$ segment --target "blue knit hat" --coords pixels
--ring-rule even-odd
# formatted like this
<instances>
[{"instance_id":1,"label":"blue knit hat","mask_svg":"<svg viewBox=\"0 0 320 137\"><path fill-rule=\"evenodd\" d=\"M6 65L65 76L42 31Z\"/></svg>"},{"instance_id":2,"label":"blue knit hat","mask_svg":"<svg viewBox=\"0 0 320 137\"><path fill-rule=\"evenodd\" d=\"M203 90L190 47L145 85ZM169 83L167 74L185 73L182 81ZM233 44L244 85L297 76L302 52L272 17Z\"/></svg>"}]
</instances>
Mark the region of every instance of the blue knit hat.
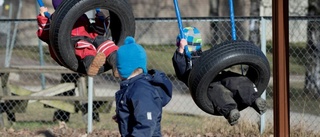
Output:
<instances>
[{"instance_id":1,"label":"blue knit hat","mask_svg":"<svg viewBox=\"0 0 320 137\"><path fill-rule=\"evenodd\" d=\"M201 33L200 32L196 27L185 27L183 30L183 32L187 41L188 45L190 51L195 50L196 47L201 47L202 45Z\"/></svg>"},{"instance_id":2,"label":"blue knit hat","mask_svg":"<svg viewBox=\"0 0 320 137\"><path fill-rule=\"evenodd\" d=\"M182 29L184 37L187 41L187 45L185 47L185 53L190 59L191 57L192 56L197 56L199 51L200 52L201 52L202 44L202 40L200 31L195 27L186 27ZM179 34L177 37L177 46L179 46L179 43L181 39Z\"/></svg>"},{"instance_id":3,"label":"blue knit hat","mask_svg":"<svg viewBox=\"0 0 320 137\"><path fill-rule=\"evenodd\" d=\"M143 47L140 45L136 43L134 38L130 36L129 36L125 38L124 45L120 46L118 50L117 51L117 68L119 73L121 77L127 79L133 72L135 70L139 68L143 69L143 73L147 73L147 56L145 51Z\"/></svg>"}]
</instances>

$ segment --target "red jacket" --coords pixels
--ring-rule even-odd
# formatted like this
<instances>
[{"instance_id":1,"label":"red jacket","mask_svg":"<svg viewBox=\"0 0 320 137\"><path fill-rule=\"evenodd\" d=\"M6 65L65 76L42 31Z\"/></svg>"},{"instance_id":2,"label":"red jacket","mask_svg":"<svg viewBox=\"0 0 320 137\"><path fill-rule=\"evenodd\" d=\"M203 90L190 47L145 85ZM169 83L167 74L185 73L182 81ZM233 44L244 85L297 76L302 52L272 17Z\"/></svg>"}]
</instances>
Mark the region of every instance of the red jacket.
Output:
<instances>
[{"instance_id":1,"label":"red jacket","mask_svg":"<svg viewBox=\"0 0 320 137\"><path fill-rule=\"evenodd\" d=\"M97 36L99 35L103 35L105 32L103 23L96 15L95 21L96 22L91 24L88 17L84 14L75 23L71 33L71 36L86 36L93 39ZM50 44L49 38L50 20L46 17L40 15L40 13L37 17L38 24L39 28L38 27L37 35L40 39L48 44L51 57L59 64L61 65L60 61L58 59L54 53L53 48ZM96 50L94 46L90 43L91 44L80 42L75 45L76 49L74 53L82 59L83 59L85 55L83 53L85 49L86 55L91 54L89 55L94 55L96 54ZM80 48L76 48L78 47L82 47ZM82 48L84 47L86 47L87 48ZM90 45L92 46L87 46ZM87 53L90 52L92 53Z\"/></svg>"}]
</instances>

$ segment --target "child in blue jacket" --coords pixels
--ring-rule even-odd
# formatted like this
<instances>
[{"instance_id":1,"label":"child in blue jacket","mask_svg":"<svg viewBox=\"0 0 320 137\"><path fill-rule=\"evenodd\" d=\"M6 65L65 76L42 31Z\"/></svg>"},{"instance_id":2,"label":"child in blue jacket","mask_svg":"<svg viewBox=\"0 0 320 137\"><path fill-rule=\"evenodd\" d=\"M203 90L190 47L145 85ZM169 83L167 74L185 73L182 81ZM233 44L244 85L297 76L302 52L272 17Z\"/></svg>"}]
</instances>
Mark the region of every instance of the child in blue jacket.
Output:
<instances>
[{"instance_id":1,"label":"child in blue jacket","mask_svg":"<svg viewBox=\"0 0 320 137\"><path fill-rule=\"evenodd\" d=\"M245 108L249 106L255 109L259 114L263 114L267 109L267 104L265 100L258 96L256 88L254 84L250 79L243 75L229 71L221 71L213 80L210 84L208 88L207 96L214 106L217 111L228 120L229 124L233 125L237 124L240 117L239 108ZM178 47L174 54L172 59L174 68L178 79L185 83L188 87L188 81L193 62L197 61L197 57L199 57L207 51L202 52L201 49L202 41L199 30L194 27L187 27L183 29L183 31L186 38L184 39L177 39L177 45Z\"/></svg>"},{"instance_id":2,"label":"child in blue jacket","mask_svg":"<svg viewBox=\"0 0 320 137\"><path fill-rule=\"evenodd\" d=\"M118 124L121 136L125 137L129 136L144 137L156 137L161 136L161 128L162 108L171 101L172 91L172 83L164 73L160 71L156 70L147 70L147 56L145 51L143 47L135 42L134 38L129 36L124 40L124 45L120 46L117 52L117 67L119 75L122 80L120 84L120 90L116 92L116 114L114 118Z\"/></svg>"}]
</instances>

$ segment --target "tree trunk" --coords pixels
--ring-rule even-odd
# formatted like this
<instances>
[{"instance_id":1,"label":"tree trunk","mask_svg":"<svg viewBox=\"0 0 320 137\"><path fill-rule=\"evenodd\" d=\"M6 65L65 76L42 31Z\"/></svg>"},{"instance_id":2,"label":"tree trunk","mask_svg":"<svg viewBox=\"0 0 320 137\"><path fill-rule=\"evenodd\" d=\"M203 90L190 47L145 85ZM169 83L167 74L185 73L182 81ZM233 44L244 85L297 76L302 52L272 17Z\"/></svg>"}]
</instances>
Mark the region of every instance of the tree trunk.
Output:
<instances>
[{"instance_id":1,"label":"tree trunk","mask_svg":"<svg viewBox=\"0 0 320 137\"><path fill-rule=\"evenodd\" d=\"M260 21L250 21L250 29L249 40L253 42L260 47L261 43L260 45ZM261 0L251 0L250 16L255 17L261 16L260 15L260 10Z\"/></svg>"},{"instance_id":2,"label":"tree trunk","mask_svg":"<svg viewBox=\"0 0 320 137\"><path fill-rule=\"evenodd\" d=\"M211 23L211 32L213 37L212 38L211 43L214 45L228 40L232 40L231 29L231 25L229 19L228 21L224 21L214 22ZM211 0L209 4L210 4L210 16L230 17L230 12L229 1L225 0L219 1L221 0ZM250 0L234 0L233 2L234 12L234 16L250 16L250 10L251 4ZM236 27L237 39L241 39L248 40L249 38L249 21L236 21Z\"/></svg>"},{"instance_id":3,"label":"tree trunk","mask_svg":"<svg viewBox=\"0 0 320 137\"><path fill-rule=\"evenodd\" d=\"M219 40L219 35L216 33L219 31L218 26L218 22L214 22L216 21L210 23L210 32L212 35L210 36L212 36L211 40L211 44L214 45L218 44ZM219 15L218 13L219 1L220 0L209 0L209 16L214 17Z\"/></svg>"},{"instance_id":4,"label":"tree trunk","mask_svg":"<svg viewBox=\"0 0 320 137\"><path fill-rule=\"evenodd\" d=\"M320 40L319 42L320 34L320 21L309 21L307 27L307 44L306 48L308 52L308 56L307 57L308 63L306 64L305 85L305 90L303 90L307 93L310 93L315 95L315 97L319 97L320 93ZM308 10L308 16L316 16L320 15L320 1L318 0L308 0L309 5Z\"/></svg>"},{"instance_id":5,"label":"tree trunk","mask_svg":"<svg viewBox=\"0 0 320 137\"><path fill-rule=\"evenodd\" d=\"M236 17L239 16L243 16L247 17L250 16L251 2L251 0L233 0L234 2L234 13ZM245 40L249 40L249 20L245 20L247 21L237 21L236 24L236 31L238 32L237 35L237 39ZM229 11L229 8L228 9Z\"/></svg>"}]
</instances>

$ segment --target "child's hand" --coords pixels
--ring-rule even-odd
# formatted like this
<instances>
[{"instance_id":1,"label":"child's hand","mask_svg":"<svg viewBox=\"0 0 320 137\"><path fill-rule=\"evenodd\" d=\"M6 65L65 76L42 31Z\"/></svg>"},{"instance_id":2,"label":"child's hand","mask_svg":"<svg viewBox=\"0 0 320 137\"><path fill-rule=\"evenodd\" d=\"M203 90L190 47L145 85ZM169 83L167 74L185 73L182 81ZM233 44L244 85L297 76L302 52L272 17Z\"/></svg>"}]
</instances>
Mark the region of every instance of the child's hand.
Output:
<instances>
[{"instance_id":1,"label":"child's hand","mask_svg":"<svg viewBox=\"0 0 320 137\"><path fill-rule=\"evenodd\" d=\"M40 12L40 15L45 17L45 12L48 12L48 8L46 7L41 7L39 8Z\"/></svg>"},{"instance_id":2,"label":"child's hand","mask_svg":"<svg viewBox=\"0 0 320 137\"><path fill-rule=\"evenodd\" d=\"M179 43L178 51L179 53L183 53L184 52L184 48L187 44L187 43L186 39L181 39Z\"/></svg>"},{"instance_id":3,"label":"child's hand","mask_svg":"<svg viewBox=\"0 0 320 137\"><path fill-rule=\"evenodd\" d=\"M118 123L117 118L117 116L115 114L113 117L112 115L112 120L113 118L114 122Z\"/></svg>"}]
</instances>

